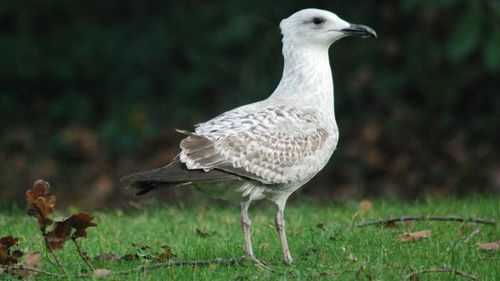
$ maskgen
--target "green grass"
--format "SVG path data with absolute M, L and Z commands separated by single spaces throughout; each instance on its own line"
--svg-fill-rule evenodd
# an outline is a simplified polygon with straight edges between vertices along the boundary
M 282 264 L 282 256 L 278 238 L 273 224 L 274 206 L 267 204 L 258 204 L 250 209 L 255 254 L 273 270 L 263 272 L 250 263 L 231 266 L 213 265 L 206 267 L 179 266 L 107 278 L 107 280 L 329 280 L 402 280 L 411 269 L 436 268 L 447 265 L 455 269 L 479 276 L 484 280 L 500 280 L 500 269 L 497 253 L 480 251 L 475 244 L 482 242 L 491 242 L 500 239 L 498 226 L 492 226 L 453 222 L 417 222 L 410 226 L 388 227 L 370 226 L 362 228 L 348 228 L 353 223 L 373 219 L 404 215 L 448 215 L 471 216 L 498 220 L 500 209 L 499 198 L 475 197 L 466 199 L 425 200 L 414 203 L 405 203 L 398 201 L 375 201 L 373 212 L 358 213 L 358 204 L 354 202 L 319 206 L 313 202 L 291 204 L 286 210 L 287 232 L 294 263 L 289 266 Z M 176 259 L 193 260 L 223 258 L 238 258 L 244 255 L 242 248 L 243 240 L 239 223 L 239 210 L 235 207 L 224 207 L 210 202 L 191 207 L 156 206 L 140 210 L 98 212 L 94 214 L 98 227 L 89 229 L 89 238 L 81 240 L 82 248 L 92 257 L 105 252 L 111 252 L 120 257 L 128 253 L 153 253 L 162 251 L 161 246 L 167 244 L 171 247 Z M 13 235 L 21 238 L 18 249 L 43 251 L 43 245 L 34 220 L 18 210 L 0 213 L 0 236 Z M 79 259 L 72 244 L 68 243 L 64 249 L 57 253 L 69 272 L 76 273 L 86 268 Z M 114 270 L 122 270 L 153 262 L 144 261 L 129 261 L 94 263 L 94 267 Z M 432 238 L 411 242 L 400 242 L 399 238 L 403 233 L 418 231 L 432 228 Z M 429 273 L 420 276 L 420 280 L 467 280 L 462 277 L 447 273 Z M 58 271 L 45 254 L 41 268 L 48 271 Z M 465 244 L 464 239 L 479 225 L 481 232 Z M 139 250 L 131 244 L 147 245 L 151 249 Z M 196 229 L 208 232 L 208 236 L 202 237 L 196 233 Z M 53 280 L 53 277 L 38 277 L 37 280 Z M 325 227 L 317 227 L 320 222 Z

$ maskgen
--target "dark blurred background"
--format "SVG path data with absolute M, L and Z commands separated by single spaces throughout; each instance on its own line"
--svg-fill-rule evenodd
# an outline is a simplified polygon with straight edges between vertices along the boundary
M 279 82 L 282 69 L 280 20 L 302 8 L 315 7 L 333 11 L 346 20 L 371 26 L 380 34 L 378 40 L 342 39 L 330 51 L 335 85 L 337 119 L 341 134 L 339 146 L 327 167 L 300 192 L 299 196 L 310 196 L 327 201 L 382 196 L 400 197 L 409 199 L 429 194 L 433 196 L 462 196 L 474 193 L 500 194 L 500 2 L 495 0 L 315 1 L 162 1 L 86 0 L 32 1 L 2 0 L 0 11 L 0 206 L 23 201 L 24 192 L 37 177 L 51 181 L 60 203 L 96 207 L 118 206 L 133 200 L 117 180 L 128 173 L 163 165 L 178 153 L 177 143 L 182 137 L 174 132 L 174 128 L 191 129 L 193 125 L 234 107 L 266 98 Z M 187 188 L 155 193 L 148 198 L 191 201 L 194 195 Z

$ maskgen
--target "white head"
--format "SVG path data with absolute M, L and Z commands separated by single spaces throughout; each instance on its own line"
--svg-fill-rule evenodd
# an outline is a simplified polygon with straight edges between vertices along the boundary
M 354 36 L 366 38 L 371 37 L 376 37 L 375 31 L 369 27 L 362 25 L 352 24 L 345 21 L 340 18 L 335 14 L 328 11 L 317 9 L 305 9 L 295 13 L 289 17 L 281 21 L 280 28 L 283 35 L 283 42 L 291 42 L 295 45 L 315 45 L 328 48 L 334 42 L 346 36 Z

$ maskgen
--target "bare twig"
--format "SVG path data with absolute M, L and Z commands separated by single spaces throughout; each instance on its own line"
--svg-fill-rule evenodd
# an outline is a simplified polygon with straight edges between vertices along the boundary
M 48 250 L 50 254 L 51 254 L 57 265 L 63 272 L 65 276 L 68 276 L 68 274 L 65 268 L 64 268 L 55 254 L 55 253 L 50 246 L 47 236 L 47 235 L 43 230 L 42 235 L 43 235 L 46 247 Z
M 463 243 L 467 243 L 473 238 L 479 234 L 480 234 L 481 230 L 481 228 L 479 227 L 475 228 L 463 241 Z
M 72 240 L 74 243 L 78 253 L 80 257 L 85 263 L 92 273 L 93 271 L 94 273 L 94 269 L 90 263 L 81 250 L 81 249 L 76 239 L 72 239 Z
M 469 279 L 472 280 L 480 280 L 479 276 L 474 275 L 464 272 L 449 268 L 445 267 L 444 268 L 434 269 L 423 269 L 415 271 L 410 272 L 406 277 L 407 280 L 413 280 L 412 278 L 424 273 L 437 273 L 442 272 L 455 274 Z
M 497 221 L 486 220 L 478 218 L 469 217 L 469 218 L 465 217 L 451 216 L 400 216 L 402 217 L 397 217 L 378 220 L 374 221 L 370 221 L 353 225 L 353 227 L 362 227 L 372 225 L 382 225 L 390 223 L 402 222 L 407 221 L 450 221 L 465 222 L 469 222 L 488 225 L 496 225 Z
M 225 259 L 203 260 L 171 260 L 166 262 L 153 264 L 149 265 L 142 265 L 138 267 L 126 270 L 118 271 L 113 271 L 108 275 L 126 275 L 132 273 L 139 272 L 143 272 L 149 270 L 158 269 L 167 267 L 178 266 L 186 266 L 184 265 L 196 266 L 222 265 L 229 266 L 234 265 L 238 265 L 243 263 L 245 259 L 236 259 L 230 258 L 232 259 Z
M 224 265 L 226 266 L 237 265 L 243 264 L 245 260 L 244 258 L 240 259 L 235 259 L 225 259 L 203 260 L 171 260 L 166 262 L 147 265 L 142 265 L 135 268 L 125 270 L 117 271 L 110 271 L 104 276 L 121 275 L 125 275 L 138 272 L 144 272 L 148 270 L 152 270 L 175 266 L 186 266 L 184 265 L 194 266 Z M 58 273 L 41 270 L 33 267 L 22 265 L 17 265 L 9 268 L 10 269 L 18 271 L 28 271 L 49 276 L 58 277 L 70 277 L 83 278 L 92 277 L 94 273 L 82 274 L 77 274 L 72 276 L 65 274 Z
M 34 268 L 36 267 L 26 266 L 21 264 L 19 265 L 13 266 L 8 268 L 9 270 L 24 271 L 34 272 L 34 273 L 57 277 L 64 277 L 68 275 L 63 274 L 46 271 L 40 269 Z

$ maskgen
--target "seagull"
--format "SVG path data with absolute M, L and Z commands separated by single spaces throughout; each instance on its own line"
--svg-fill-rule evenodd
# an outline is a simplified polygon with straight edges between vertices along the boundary
M 194 132 L 176 130 L 186 136 L 180 143 L 180 152 L 172 162 L 163 167 L 134 174 L 121 178 L 127 185 L 138 189 L 137 195 L 142 195 L 158 188 L 167 188 L 187 185 L 211 196 L 241 203 L 241 225 L 245 242 L 245 251 L 249 258 L 255 262 L 260 263 L 254 255 L 250 231 L 251 221 L 248 216 L 248 210 L 251 203 L 265 198 L 277 206 L 275 223 L 283 252 L 284 262 L 289 264 L 293 261 L 287 241 L 285 230 L 284 210 L 288 197 L 312 178 L 327 164 L 337 145 L 339 133 L 334 110 L 333 82 L 328 49 L 334 42 L 344 37 L 377 38 L 376 32 L 368 26 L 348 23 L 331 12 L 318 9 L 303 9 L 280 21 L 283 47 L 284 66 L 282 78 L 274 92 L 266 99 L 230 110 L 204 123 L 195 125 Z

